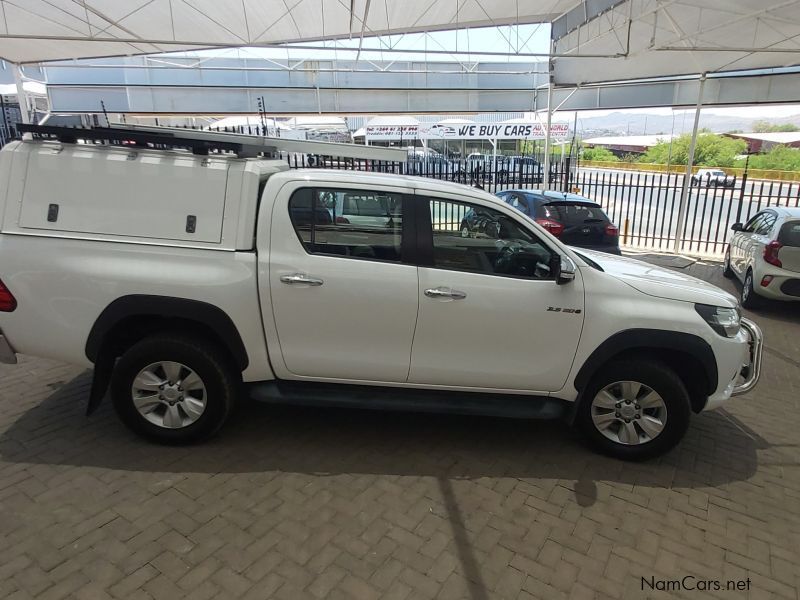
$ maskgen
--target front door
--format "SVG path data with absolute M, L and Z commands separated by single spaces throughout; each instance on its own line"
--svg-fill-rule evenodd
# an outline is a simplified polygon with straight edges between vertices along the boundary
M 477 202 L 442 198 L 427 199 L 431 220 L 428 230 L 430 248 L 429 265 L 419 268 L 419 314 L 413 345 L 409 383 L 541 392 L 556 391 L 564 386 L 573 362 L 583 323 L 584 293 L 580 274 L 570 283 L 558 285 L 551 273 L 552 257 L 557 253 L 519 218 Z M 492 226 L 470 229 L 468 236 L 462 235 L 462 219 L 470 210 Z
M 408 375 L 411 345 L 417 314 L 417 267 L 404 263 L 403 220 L 406 189 L 368 189 L 361 186 L 340 187 L 335 184 L 304 187 L 299 182 L 292 191 L 281 191 L 272 210 L 269 257 L 269 290 L 261 290 L 271 297 L 271 308 L 281 355 L 270 354 L 274 369 L 279 378 L 292 379 L 308 378 L 347 381 L 405 382 Z M 269 307 L 270 297 L 261 300 Z

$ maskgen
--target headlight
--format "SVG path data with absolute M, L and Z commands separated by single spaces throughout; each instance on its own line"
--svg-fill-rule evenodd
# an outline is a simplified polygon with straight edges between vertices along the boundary
M 725 337 L 734 337 L 740 331 L 741 317 L 739 308 L 728 308 L 702 304 L 695 304 L 695 308 L 699 315 L 719 334 Z

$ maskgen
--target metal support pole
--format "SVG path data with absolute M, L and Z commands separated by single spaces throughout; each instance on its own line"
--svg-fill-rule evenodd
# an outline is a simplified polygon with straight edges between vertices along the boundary
M 17 96 L 23 123 L 29 124 L 31 122 L 29 110 L 28 98 L 27 93 L 24 89 L 20 67 L 18 64 L 13 64 L 12 69 L 17 90 Z
M 682 234 L 688 209 L 688 194 L 691 178 L 699 124 L 699 119 L 702 106 L 703 93 L 706 77 L 705 73 L 701 76 L 699 87 L 692 134 L 687 162 L 685 175 L 681 191 L 677 224 L 676 235 L 673 250 L 676 254 L 680 252 L 682 238 Z
M 552 83 L 548 83 L 547 108 L 547 115 L 545 137 L 545 148 L 543 182 L 543 190 L 549 190 L 550 184 L 550 133 L 552 118 L 551 102 L 552 100 Z

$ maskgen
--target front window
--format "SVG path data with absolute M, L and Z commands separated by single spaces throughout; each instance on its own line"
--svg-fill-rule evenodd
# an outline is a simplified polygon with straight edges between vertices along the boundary
M 496 210 L 476 204 L 446 200 L 431 199 L 430 203 L 433 249 L 433 261 L 436 268 L 482 274 L 545 280 L 552 279 L 551 268 L 554 253 L 529 230 L 510 217 Z

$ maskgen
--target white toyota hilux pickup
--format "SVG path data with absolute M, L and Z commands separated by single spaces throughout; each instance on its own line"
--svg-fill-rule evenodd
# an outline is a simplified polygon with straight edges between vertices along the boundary
M 140 435 L 164 443 L 196 442 L 218 432 L 241 393 L 268 402 L 567 419 L 599 450 L 624 459 L 650 458 L 672 448 L 686 432 L 691 414 L 718 407 L 732 395 L 750 391 L 759 378 L 762 337 L 757 325 L 741 317 L 736 298 L 708 283 L 638 261 L 566 247 L 535 222 L 482 190 L 428 179 L 370 172 L 289 169 L 286 161 L 251 155 L 263 138 L 170 130 L 74 130 L 32 125 L 26 139 L 8 144 L 0 153 L 0 361 L 14 364 L 17 353 L 50 358 L 95 368 L 87 412 L 93 411 L 108 391 L 122 422 Z M 462 237 L 458 227 L 469 210 L 487 225 L 472 237 Z

